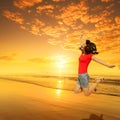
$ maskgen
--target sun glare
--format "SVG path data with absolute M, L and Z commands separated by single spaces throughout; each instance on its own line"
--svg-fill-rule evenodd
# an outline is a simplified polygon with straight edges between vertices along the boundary
M 58 64 L 57 62 L 57 67 L 61 69 L 64 68 L 64 63 L 63 62 L 59 62 Z
M 57 56 L 57 59 L 56 64 L 59 69 L 61 69 L 65 67 L 66 60 L 65 60 L 64 56 Z

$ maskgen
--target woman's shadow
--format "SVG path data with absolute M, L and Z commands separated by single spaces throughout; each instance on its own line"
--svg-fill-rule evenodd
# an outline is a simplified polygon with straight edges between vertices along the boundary
M 81 119 L 84 120 L 105 120 L 103 118 L 103 114 L 102 114 L 99 116 L 95 114 L 91 114 L 89 118 L 87 119 Z

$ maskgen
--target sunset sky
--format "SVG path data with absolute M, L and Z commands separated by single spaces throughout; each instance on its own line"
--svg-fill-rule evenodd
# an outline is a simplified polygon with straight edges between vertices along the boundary
M 78 49 L 80 45 L 80 35 L 83 34 L 83 41 L 90 39 L 91 41 L 96 43 L 99 54 L 95 56 L 101 59 L 108 63 L 117 65 L 114 69 L 110 69 L 98 64 L 93 62 L 90 64 L 89 71 L 92 74 L 118 75 L 120 75 L 120 0 L 0 0 L 0 74 L 8 74 L 25 73 L 58 75 L 65 74 L 69 74 L 73 75 L 77 74 L 78 66 L 78 58 L 81 53 Z

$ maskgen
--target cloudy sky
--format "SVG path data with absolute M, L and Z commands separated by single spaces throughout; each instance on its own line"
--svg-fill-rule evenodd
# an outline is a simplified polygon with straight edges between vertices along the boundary
M 80 44 L 80 35 L 83 34 L 83 43 L 86 39 L 90 39 L 91 41 L 96 43 L 98 51 L 101 52 L 96 57 L 102 59 L 108 63 L 115 64 L 117 67 L 111 70 L 93 62 L 90 66 L 90 72 L 94 74 L 111 74 L 118 75 L 120 72 L 120 6 L 120 0 L 1 0 L 0 3 L 0 50 L 0 73 L 27 73 L 50 74 L 77 74 L 78 60 L 80 53 L 78 49 Z

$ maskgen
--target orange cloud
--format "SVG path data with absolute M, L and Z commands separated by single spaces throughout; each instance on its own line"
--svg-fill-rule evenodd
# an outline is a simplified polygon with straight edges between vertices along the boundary
M 52 37 L 56 38 L 60 37 L 63 32 L 65 33 L 66 32 L 66 28 L 65 30 L 64 27 L 57 26 L 53 27 L 52 26 L 48 26 L 44 28 L 42 28 L 43 33 Z
M 89 39 L 99 45 L 100 51 L 104 51 L 109 50 L 109 45 L 105 43 L 107 42 L 111 42 L 113 40 L 117 40 L 113 43 L 115 44 L 109 44 L 113 47 L 117 46 L 119 39 L 120 34 L 119 33 L 120 16 L 114 16 L 118 13 L 114 14 L 115 10 L 114 8 L 116 4 L 116 3 L 112 2 L 112 0 L 109 4 L 107 3 L 105 7 L 102 5 L 103 3 L 95 5 L 92 8 L 90 4 L 89 5 L 87 0 L 82 0 L 77 2 L 77 4 L 72 2 L 69 3 L 71 4 L 66 4 L 63 6 L 59 5 L 58 2 L 64 2 L 64 0 L 51 0 L 53 1 L 48 4 L 38 4 L 38 7 L 35 8 L 35 13 L 33 16 L 33 9 L 29 7 L 29 10 L 24 11 L 28 13 L 29 13 L 29 17 L 31 15 L 32 19 L 28 19 L 25 15 L 23 21 L 22 14 L 23 10 L 21 13 L 15 13 L 7 11 L 4 12 L 4 16 L 5 16 L 9 19 L 18 23 L 21 24 L 21 28 L 26 30 L 36 35 L 46 35 L 46 39 L 47 39 L 49 44 L 54 45 L 59 45 L 66 49 L 78 50 L 79 44 L 79 40 L 80 34 L 84 34 L 83 40 Z M 30 0 L 32 1 L 26 0 L 18 0 L 20 1 L 15 0 L 14 5 L 15 5 L 22 9 L 28 6 L 33 6 L 38 3 L 42 3 L 42 0 Z M 111 1 L 110 0 L 101 0 L 101 2 L 107 2 Z M 92 0 L 92 4 L 98 3 L 94 0 Z M 55 2 L 57 3 L 53 4 L 51 4 Z M 102 46 L 104 43 L 104 47 Z M 24 25 L 23 23 L 24 20 Z
M 105 31 L 106 30 L 110 31 L 114 29 L 115 27 L 116 26 L 112 23 L 111 19 L 102 19 L 102 20 L 95 24 L 95 27 L 99 29 L 101 31 Z
M 78 49 L 80 46 L 80 32 L 78 31 L 76 31 L 66 36 L 66 38 L 63 44 L 63 48 L 65 49 L 72 50 L 78 50 Z
M 48 43 L 52 45 L 57 45 L 62 43 L 62 41 L 61 40 L 57 40 L 52 38 L 53 39 L 48 39 Z
M 14 6 L 18 7 L 18 8 L 22 9 L 26 7 L 30 7 L 33 6 L 38 3 L 42 2 L 42 0 L 18 0 L 20 1 L 16 0 L 14 2 Z
M 49 63 L 53 61 L 47 57 L 42 57 L 40 58 L 32 58 L 28 60 L 35 63 L 48 63 L 49 60 Z
M 23 19 L 21 14 L 17 12 L 11 12 L 7 10 L 3 12 L 3 16 L 4 16 L 9 19 L 17 23 L 22 24 L 24 20 L 25 19 Z
M 87 21 L 86 21 L 88 18 L 86 15 L 88 11 L 89 8 L 88 7 L 86 1 L 81 1 L 80 3 L 76 5 L 77 4 L 71 4 L 68 6 L 67 7 L 63 7 L 60 11 L 62 12 L 61 15 L 55 17 L 59 20 L 62 20 L 64 24 L 69 26 L 73 26 L 74 22 L 78 21 L 76 20 L 81 20 L 82 22 L 87 23 Z M 85 18 L 85 22 L 84 20 Z
M 78 47 L 73 44 L 64 44 L 63 47 L 63 49 L 72 50 L 78 50 Z
M 47 12 L 52 13 L 54 8 L 54 6 L 50 5 L 45 5 L 43 6 L 39 6 L 36 8 L 36 12 L 39 13 L 40 13 L 45 10 L 47 10 Z
M 118 16 L 116 16 L 115 19 L 116 24 L 120 25 L 120 17 Z
M 31 33 L 37 35 L 41 35 L 40 28 L 46 25 L 41 21 L 39 19 L 35 18 L 31 24 L 30 22 L 31 26 L 30 29 L 31 27 L 30 31 Z
M 101 0 L 101 2 L 107 2 L 105 3 L 112 1 L 110 0 Z
M 30 32 L 35 35 L 38 35 L 40 31 L 39 28 L 39 26 L 33 25 L 31 27 L 31 31 Z
M 2 55 L 0 56 L 0 60 L 5 61 L 11 61 L 15 60 L 16 54 L 11 54 L 13 55 Z
M 99 5 L 92 8 L 89 8 L 89 7 L 86 1 L 80 1 L 82 2 L 78 2 L 80 3 L 76 5 L 77 4 L 70 4 L 70 5 L 66 7 L 66 6 L 61 9 L 60 11 L 62 12 L 61 15 L 55 17 L 57 18 L 57 19 L 62 21 L 65 25 L 70 26 L 74 28 L 76 24 L 77 21 L 79 21 L 79 24 L 81 22 L 85 24 L 92 23 L 96 23 L 110 16 L 110 15 L 115 11 L 111 10 L 114 5 L 115 4 L 112 4 L 108 5 L 105 9 L 104 7 Z M 89 10 L 90 11 L 97 13 L 98 14 L 90 14 Z
M 65 2 L 65 0 L 51 0 L 54 2 Z
M 66 60 L 67 64 L 69 62 L 69 58 L 66 57 L 68 56 L 57 55 L 59 56 L 54 56 L 42 57 L 38 57 L 29 59 L 30 62 L 43 64 L 44 62 L 45 64 L 48 63 L 46 64 L 51 63 L 49 64 L 53 63 L 53 64 L 57 62 L 62 59 L 62 60 Z

